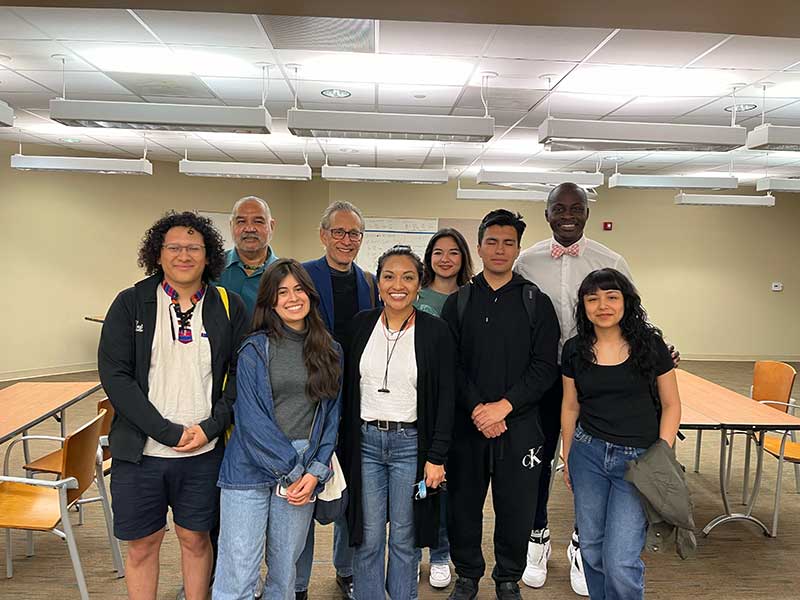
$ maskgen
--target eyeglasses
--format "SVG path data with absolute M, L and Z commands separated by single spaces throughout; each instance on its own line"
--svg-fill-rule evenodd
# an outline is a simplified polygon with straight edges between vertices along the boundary
M 361 241 L 363 237 L 364 233 L 359 230 L 346 230 L 342 228 L 336 228 L 334 229 L 328 229 L 328 230 L 332 237 L 336 240 L 341 240 L 347 235 L 351 241 L 356 242 Z
M 174 244 L 166 244 L 161 247 L 166 250 L 170 254 L 176 256 L 180 255 L 183 250 L 186 250 L 190 256 L 199 256 L 204 252 L 205 246 L 197 244 L 184 245 Z

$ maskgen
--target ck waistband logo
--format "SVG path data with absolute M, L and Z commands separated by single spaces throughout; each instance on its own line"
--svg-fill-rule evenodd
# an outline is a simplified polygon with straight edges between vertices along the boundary
M 135 325 L 135 329 L 136 333 L 143 333 L 144 329 L 143 324 L 141 323 L 137 320 Z
M 533 447 L 529 449 L 522 459 L 522 465 L 528 469 L 532 469 L 539 465 L 542 461 L 540 457 L 542 446 L 533 448 Z

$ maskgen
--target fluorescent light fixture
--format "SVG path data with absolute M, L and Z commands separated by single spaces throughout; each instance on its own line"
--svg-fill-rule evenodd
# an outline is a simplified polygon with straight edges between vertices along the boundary
M 680 205 L 733 206 L 747 206 L 770 207 L 775 206 L 775 200 L 774 196 L 768 194 L 763 196 L 737 195 L 692 194 L 679 193 L 675 196 L 674 203 Z
M 614 173 L 608 179 L 608 188 L 617 188 L 658 189 L 664 188 L 683 189 L 737 189 L 739 180 L 733 176 L 707 176 L 673 175 L 665 176 L 638 174 L 628 174 Z
M 33 171 L 82 172 L 105 174 L 152 175 L 152 163 L 146 159 L 128 159 L 60 156 L 41 156 L 16 154 L 11 156 L 11 168 L 16 170 Z
M 796 151 L 800 150 L 800 127 L 788 126 L 778 126 L 767 123 L 756 127 L 747 134 L 746 145 L 748 149 L 755 150 Z
M 271 117 L 265 107 L 243 107 L 127 102 L 55 99 L 50 101 L 50 118 L 67 126 L 151 130 L 247 133 L 268 134 L 271 130 Z
M 477 183 L 500 184 L 515 184 L 536 183 L 557 185 L 568 181 L 584 187 L 598 187 L 604 184 L 604 173 L 539 172 L 529 171 L 504 171 L 480 168 L 476 178 Z
M 347 166 L 338 166 L 322 165 L 322 178 L 332 181 L 381 182 L 396 183 L 445 184 L 448 180 L 448 173 L 446 169 L 379 168 L 373 167 Z
M 14 118 L 14 111 L 9 105 L 2 101 L 0 101 L 0 127 L 12 127 Z
M 296 136 L 306 137 L 421 140 L 459 142 L 485 142 L 491 139 L 494 134 L 494 117 L 384 113 L 314 110 L 290 108 L 287 114 L 289 131 Z
M 795 192 L 800 192 L 800 179 L 790 178 L 767 177 L 756 180 L 756 191 Z
M 311 167 L 307 164 L 298 165 L 290 164 L 247 163 L 237 162 L 198 161 L 183 159 L 179 162 L 179 173 L 186 175 L 193 176 L 261 179 L 303 180 L 307 181 L 312 179 Z
M 546 144 L 553 151 L 567 151 L 571 150 L 590 151 L 638 151 L 647 150 L 725 152 L 745 145 L 748 130 L 740 126 L 724 126 L 681 124 L 564 119 L 548 117 L 539 126 L 539 143 Z
M 456 198 L 460 200 L 467 200 L 490 201 L 498 200 L 515 201 L 546 201 L 548 196 L 547 192 L 538 191 L 520 190 L 506 189 L 508 190 L 496 189 L 467 189 L 459 187 L 456 191 Z

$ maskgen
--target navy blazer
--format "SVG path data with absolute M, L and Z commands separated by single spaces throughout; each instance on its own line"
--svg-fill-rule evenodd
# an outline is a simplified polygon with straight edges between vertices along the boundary
M 333 334 L 334 326 L 334 304 L 330 268 L 324 255 L 318 259 L 301 263 L 309 274 L 320 297 L 320 313 L 329 331 Z M 378 294 L 377 283 L 375 281 L 374 297 L 377 304 L 373 305 L 371 298 L 370 285 L 363 269 L 353 262 L 352 267 L 355 271 L 356 277 L 358 304 L 358 312 L 368 309 L 381 304 Z

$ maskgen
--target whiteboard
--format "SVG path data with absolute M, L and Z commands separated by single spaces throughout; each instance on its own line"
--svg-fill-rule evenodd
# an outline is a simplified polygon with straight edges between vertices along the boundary
M 401 244 L 410 246 L 419 257 L 423 258 L 426 247 L 432 236 L 438 229 L 438 218 L 411 219 L 407 218 L 374 218 L 366 217 L 365 222 L 365 231 L 363 241 L 356 262 L 360 267 L 373 273 L 376 271 L 378 259 L 384 251 L 395 245 Z
M 212 223 L 218 230 L 222 236 L 224 241 L 224 249 L 227 250 L 234 248 L 234 241 L 231 233 L 230 224 L 230 213 L 226 212 L 204 211 L 198 211 L 198 213 L 201 216 L 211 219 Z

